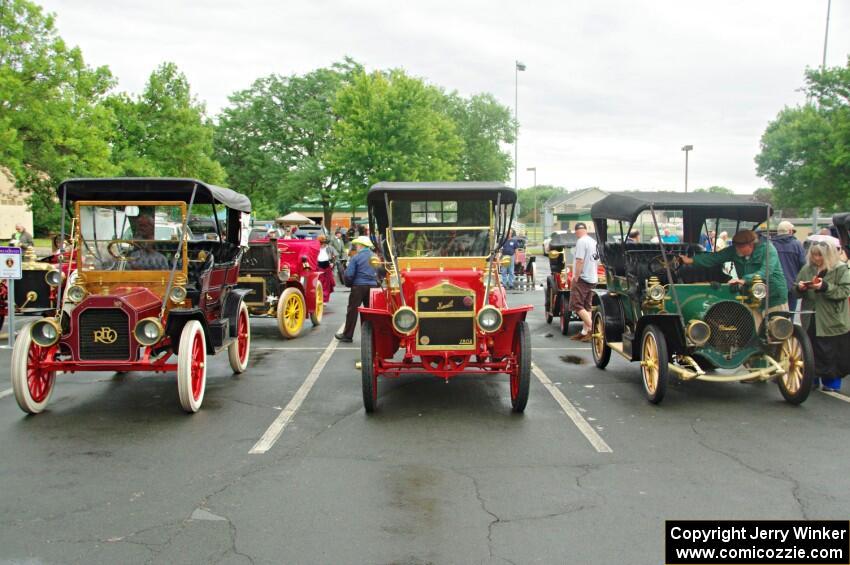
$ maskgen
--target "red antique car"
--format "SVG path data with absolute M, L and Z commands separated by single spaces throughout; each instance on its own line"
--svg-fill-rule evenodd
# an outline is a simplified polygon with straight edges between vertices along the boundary
M 317 267 L 320 244 L 315 240 L 265 238 L 250 240 L 248 249 L 242 259 L 237 287 L 250 292 L 246 299 L 250 313 L 255 316 L 265 316 L 276 317 L 281 334 L 287 338 L 296 338 L 300 333 L 308 315 L 313 325 L 318 326 L 321 322 L 323 311 L 323 291 Z
M 251 204 L 245 195 L 190 179 L 142 178 L 72 179 L 59 185 L 58 197 L 74 211 L 72 246 L 76 259 L 76 277 L 64 292 L 60 287 L 56 298 L 57 308 L 48 316 L 29 325 L 20 332 L 12 354 L 11 378 L 15 397 L 22 410 L 32 414 L 43 411 L 53 391 L 57 374 L 81 371 L 146 371 L 160 373 L 176 371 L 179 402 L 186 412 L 197 412 L 203 401 L 207 372 L 207 356 L 227 350 L 232 371 L 239 374 L 247 368 L 250 348 L 249 314 L 243 299 L 246 292 L 235 288 Z M 207 215 L 215 221 L 218 237 L 200 241 L 190 241 L 186 227 L 189 215 Z M 219 205 L 227 209 L 223 222 L 216 211 Z
M 569 322 L 579 320 L 578 316 L 569 309 L 570 292 L 573 276 L 571 257 L 572 251 L 576 244 L 575 234 L 564 232 L 554 232 L 548 243 L 549 250 L 547 254 L 549 258 L 551 275 L 547 278 L 545 300 L 545 313 L 546 323 L 550 324 L 555 317 L 559 317 L 559 327 L 562 334 L 567 335 L 569 331 Z M 600 261 L 597 268 L 598 283 L 596 288 L 605 288 L 605 268 Z
M 42 315 L 56 308 L 56 301 L 59 285 L 65 283 L 69 269 L 69 254 L 65 253 L 64 264 L 57 264 L 58 255 L 54 255 L 41 259 L 37 258 L 32 246 L 23 254 L 22 263 L 22 279 L 15 281 L 14 287 L 15 315 Z M 9 313 L 8 287 L 6 281 L 2 280 L 0 284 L 0 328 L 1 330 Z
M 523 412 L 528 399 L 531 356 L 530 332 L 525 318 L 532 306 L 509 307 L 498 274 L 497 252 L 505 242 L 516 201 L 516 192 L 497 183 L 477 182 L 445 182 L 399 183 L 378 183 L 369 190 L 367 201 L 372 238 L 382 258 L 372 258 L 377 267 L 382 263 L 386 271 L 383 287 L 372 290 L 369 307 L 359 308 L 362 318 L 361 371 L 364 406 L 368 413 L 377 407 L 379 376 L 393 378 L 408 374 L 430 374 L 447 380 L 461 374 L 476 374 L 488 377 L 501 373 L 509 375 L 511 404 L 515 412 Z

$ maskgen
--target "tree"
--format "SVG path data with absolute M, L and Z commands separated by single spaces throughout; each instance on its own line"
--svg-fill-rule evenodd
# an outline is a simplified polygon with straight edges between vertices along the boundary
M 457 176 L 460 180 L 479 181 L 505 181 L 509 179 L 513 164 L 510 154 L 501 150 L 502 144 L 511 144 L 514 140 L 514 122 L 509 108 L 498 103 L 491 94 L 477 94 L 466 100 L 455 93 L 446 96 L 447 112 L 454 122 L 463 144 L 457 166 Z
M 818 206 L 826 210 L 847 209 L 850 205 L 850 56 L 846 66 L 819 70 L 807 69 L 805 90 L 809 102 L 794 108 L 784 108 L 768 126 L 761 139 L 761 151 L 755 158 L 758 174 L 768 180 L 774 187 L 777 206 L 807 208 Z
M 563 188 L 549 185 L 540 185 L 519 190 L 518 197 L 521 215 L 521 219 L 526 222 L 535 222 L 535 208 L 537 211 L 537 216 L 536 221 L 540 221 L 543 215 L 543 206 L 547 200 L 556 194 L 565 192 Z
M 6 0 L 0 3 L 0 164 L 10 170 L 17 185 L 30 193 L 29 201 L 33 212 L 36 233 L 42 234 L 58 226 L 61 212 L 55 201 L 53 189 L 61 179 L 76 176 L 99 176 L 111 174 L 114 170 L 109 158 L 110 113 L 100 103 L 115 83 L 107 67 L 92 68 L 86 65 L 79 48 L 69 48 L 56 32 L 55 17 L 28 0 Z
M 336 169 L 343 172 L 343 182 L 352 201 L 360 201 L 368 187 L 379 181 L 409 181 L 454 180 L 459 175 L 458 164 L 464 146 L 454 122 L 445 111 L 445 98 L 440 90 L 406 74 L 399 69 L 386 72 L 361 73 L 338 93 L 334 110 L 340 119 L 334 126 L 335 143 L 333 157 Z
M 710 193 L 730 195 L 735 195 L 734 191 L 728 188 L 720 186 L 712 186 L 707 188 L 700 188 L 695 190 L 695 192 L 700 193 Z
M 172 63 L 163 63 L 152 73 L 142 94 L 135 98 L 122 94 L 110 97 L 106 104 L 113 116 L 113 134 L 110 139 L 112 147 L 111 158 L 120 174 L 128 176 L 145 176 L 150 175 L 184 177 L 195 177 L 210 183 L 223 183 L 226 177 L 224 169 L 213 157 L 213 142 L 214 126 L 206 116 L 204 106 L 193 97 L 187 77 Z
M 251 196 L 256 208 L 264 215 L 275 215 L 291 204 L 307 198 L 317 198 L 322 207 L 326 225 L 330 225 L 332 215 L 338 203 L 345 195 L 344 173 L 330 157 L 336 142 L 333 128 L 338 119 L 333 107 L 339 89 L 350 82 L 355 75 L 362 72 L 362 66 L 347 57 L 343 62 L 299 76 L 284 77 L 273 75 L 257 80 L 249 89 L 235 93 L 230 98 L 231 105 L 221 113 L 215 139 L 216 153 L 236 185 Z

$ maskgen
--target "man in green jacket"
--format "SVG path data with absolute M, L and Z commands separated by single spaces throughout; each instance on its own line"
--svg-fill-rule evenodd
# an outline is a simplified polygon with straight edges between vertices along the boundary
M 681 261 L 688 265 L 693 264 L 700 267 L 714 267 L 731 261 L 734 265 L 738 278 L 731 280 L 730 285 L 750 284 L 754 276 L 758 275 L 764 280 L 768 280 L 769 287 L 768 312 L 788 310 L 787 299 L 788 289 L 776 249 L 767 239 L 761 238 L 752 230 L 741 230 L 732 238 L 733 245 L 716 252 L 698 254 L 691 258 L 680 254 Z M 766 266 L 769 271 L 769 278 L 766 274 Z

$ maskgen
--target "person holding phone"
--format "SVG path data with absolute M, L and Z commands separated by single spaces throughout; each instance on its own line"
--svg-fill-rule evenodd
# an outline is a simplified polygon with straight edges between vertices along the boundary
M 796 280 L 795 290 L 802 299 L 802 325 L 807 332 L 813 345 L 815 361 L 815 388 L 821 383 L 824 391 L 838 391 L 841 386 L 841 379 L 850 372 L 850 324 L 850 308 L 847 301 L 850 296 L 850 267 L 845 263 L 841 262 L 836 248 L 827 242 L 813 242 L 808 251 L 806 263 L 800 271 Z

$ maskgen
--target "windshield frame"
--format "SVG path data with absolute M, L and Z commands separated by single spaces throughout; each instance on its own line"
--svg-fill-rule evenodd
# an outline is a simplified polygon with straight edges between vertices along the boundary
M 81 207 L 138 206 L 166 206 L 180 209 L 181 224 L 185 224 L 189 205 L 185 201 L 169 200 L 146 200 L 142 201 L 118 200 L 81 200 L 74 203 L 74 212 L 76 223 L 74 237 L 76 238 L 78 274 L 91 282 L 92 276 L 99 282 L 107 283 L 112 282 L 151 282 L 158 283 L 163 282 L 163 278 L 172 272 L 172 268 L 152 270 L 138 270 L 134 269 L 120 270 L 114 270 L 82 269 L 86 264 L 84 258 L 88 247 L 84 244 L 81 225 Z M 182 233 L 181 260 L 176 270 L 183 275 L 182 279 L 185 280 L 185 276 L 188 271 L 188 229 Z M 180 242 L 180 239 L 172 241 Z
M 485 200 L 488 204 L 489 226 L 446 225 L 436 226 L 425 224 L 420 225 L 400 226 L 395 225 L 386 228 L 387 244 L 392 256 L 405 261 L 413 261 L 432 262 L 436 260 L 456 259 L 477 262 L 486 260 L 494 244 L 495 239 L 494 206 L 491 201 Z M 421 232 L 443 232 L 454 231 L 458 232 L 469 231 L 484 231 L 487 230 L 487 253 L 483 255 L 449 255 L 445 256 L 439 255 L 397 255 L 398 247 L 395 243 L 394 235 Z M 444 201 L 448 198 L 428 198 L 423 196 L 422 201 Z M 389 214 L 392 218 L 394 201 L 389 201 Z

